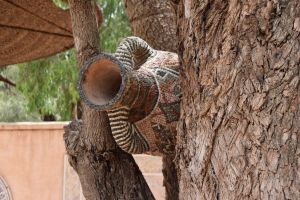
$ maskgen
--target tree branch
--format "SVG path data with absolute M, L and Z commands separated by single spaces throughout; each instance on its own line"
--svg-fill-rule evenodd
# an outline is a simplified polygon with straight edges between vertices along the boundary
M 101 112 L 89 109 L 87 106 L 83 105 L 83 113 L 82 122 L 78 122 L 74 121 L 66 128 L 64 136 L 70 163 L 77 173 L 81 182 L 83 194 L 87 200 L 114 199 L 119 199 L 130 200 L 128 199 L 151 200 L 154 198 L 142 174 L 131 155 L 126 153 L 118 148 L 112 136 L 106 112 Z M 71 18 L 72 22 L 73 35 L 75 42 L 75 46 L 77 53 L 78 65 L 82 66 L 84 62 L 92 56 L 99 53 L 99 33 L 97 28 L 96 17 L 95 2 L 91 0 L 69 0 Z
M 11 86 L 16 87 L 16 84 L 10 80 L 6 78 L 1 75 L 0 76 L 0 81 L 4 82 Z

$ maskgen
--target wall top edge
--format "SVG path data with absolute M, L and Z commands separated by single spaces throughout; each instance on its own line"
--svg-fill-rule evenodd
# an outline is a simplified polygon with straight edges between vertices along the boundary
M 63 121 L 65 122 L 22 122 L 4 123 L 0 122 L 0 132 L 4 130 L 13 130 L 11 131 L 18 130 L 63 130 L 63 127 L 67 125 L 69 122 L 67 121 Z

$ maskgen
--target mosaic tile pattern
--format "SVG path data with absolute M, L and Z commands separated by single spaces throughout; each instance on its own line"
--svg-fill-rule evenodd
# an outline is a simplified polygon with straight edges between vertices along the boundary
M 80 72 L 80 79 L 78 88 L 81 99 L 89 106 L 95 109 L 106 110 L 109 118 L 113 136 L 117 144 L 125 151 L 129 153 L 136 154 L 146 153 L 154 155 L 158 155 L 174 153 L 176 138 L 176 126 L 180 113 L 180 103 L 181 93 L 179 83 L 179 62 L 177 54 L 163 51 L 157 51 L 151 48 L 146 42 L 139 38 L 135 37 L 130 37 L 123 40 L 119 46 L 114 56 L 103 54 L 98 55 L 90 59 Z M 105 59 L 119 67 L 120 74 L 122 79 L 119 90 L 113 98 L 104 104 L 94 104 L 86 97 L 81 84 L 84 82 L 84 74 L 93 63 L 102 59 Z
M 121 148 L 125 151 L 131 153 L 142 153 L 149 150 L 149 146 L 143 135 L 140 132 L 134 123 L 130 123 L 128 120 L 128 116 L 129 114 L 130 108 L 126 106 L 122 106 L 124 107 L 117 107 L 116 109 L 110 110 L 109 109 L 108 115 L 113 136 L 116 142 L 119 146 Z
M 9 188 L 8 187 L 8 186 L 2 177 L 0 175 L 0 200 L 12 200 L 12 199 Z
M 179 72 L 178 74 L 179 65 L 178 58 L 176 54 L 168 52 L 158 51 L 156 56 L 144 64 L 140 70 L 146 70 L 151 71 L 155 77 L 157 81 L 157 85 L 159 89 L 159 94 L 156 105 L 153 109 L 151 113 L 143 119 L 139 121 L 135 122 L 136 125 L 142 134 L 146 137 L 150 147 L 148 154 L 157 155 L 165 154 L 174 153 L 176 140 L 176 126 L 179 119 L 180 113 L 180 103 L 181 93 L 178 80 Z
M 117 104 L 113 106 L 113 110 L 120 113 L 124 106 L 128 107 L 127 117 L 119 115 L 115 117 L 111 114 L 112 110 L 108 110 L 108 114 L 111 122 L 111 126 L 114 137 L 121 148 L 127 152 L 136 154 L 143 153 L 154 155 L 158 155 L 174 153 L 176 140 L 176 126 L 180 113 L 180 103 L 181 93 L 178 78 L 179 74 L 178 72 L 179 64 L 177 55 L 173 53 L 161 51 L 157 51 L 156 55 L 137 69 L 130 72 L 127 76 L 128 81 L 121 99 Z M 134 127 L 135 132 L 130 135 L 129 131 L 133 129 L 130 127 Z M 121 136 L 119 127 L 123 127 L 123 131 Z M 126 122 L 128 126 L 123 126 Z

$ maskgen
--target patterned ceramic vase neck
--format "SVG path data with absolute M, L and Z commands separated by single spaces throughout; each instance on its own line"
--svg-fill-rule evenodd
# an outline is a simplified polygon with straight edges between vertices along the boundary
M 94 109 L 107 111 L 113 136 L 117 144 L 126 152 L 135 154 L 142 153 L 147 153 L 155 155 L 174 153 L 174 149 L 176 140 L 176 125 L 179 118 L 180 102 L 181 93 L 179 88 L 178 73 L 179 65 L 178 56 L 174 53 L 153 50 L 147 43 L 141 39 L 136 37 L 129 37 L 122 41 L 117 50 L 114 56 L 103 54 L 97 55 L 86 62 L 80 73 L 80 78 L 78 88 L 81 99 L 89 106 Z

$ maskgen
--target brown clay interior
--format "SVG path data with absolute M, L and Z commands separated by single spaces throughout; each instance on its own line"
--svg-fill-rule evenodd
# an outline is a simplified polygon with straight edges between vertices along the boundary
M 89 100 L 96 105 L 104 105 L 108 103 L 118 93 L 122 80 L 122 79 L 118 65 L 107 59 L 103 59 L 95 62 L 91 65 L 85 73 L 85 79 L 83 85 L 83 89 L 86 96 Z

